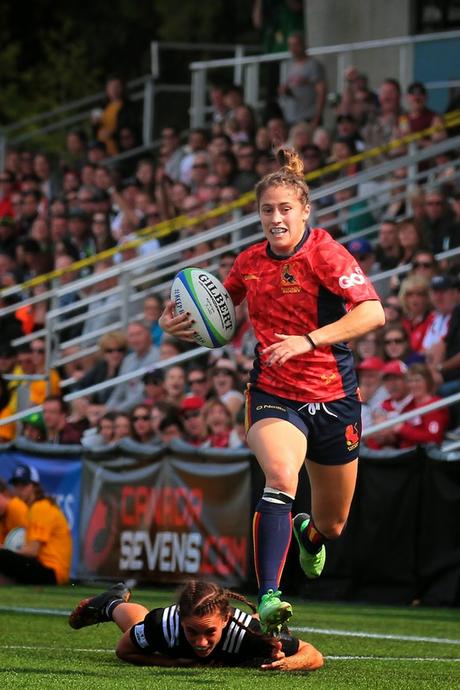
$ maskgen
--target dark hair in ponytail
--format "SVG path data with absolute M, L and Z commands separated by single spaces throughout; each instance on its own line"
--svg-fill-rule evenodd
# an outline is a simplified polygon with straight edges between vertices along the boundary
M 255 189 L 257 202 L 259 206 L 261 197 L 268 188 L 281 186 L 294 189 L 298 192 L 299 199 L 303 205 L 309 204 L 310 200 L 309 188 L 304 179 L 304 167 L 302 159 L 294 149 L 287 147 L 280 147 L 276 152 L 276 159 L 280 166 L 280 169 L 263 177 L 257 184 Z

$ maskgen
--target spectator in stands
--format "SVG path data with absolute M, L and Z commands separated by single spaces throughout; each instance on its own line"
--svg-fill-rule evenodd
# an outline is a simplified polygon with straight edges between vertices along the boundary
M 372 424 L 377 424 L 400 415 L 405 412 L 407 407 L 412 400 L 412 395 L 409 389 L 408 376 L 408 367 L 400 360 L 395 360 L 386 363 L 383 369 L 383 381 L 388 394 L 381 404 L 380 408 L 375 411 L 372 420 Z M 389 428 L 376 433 L 371 436 L 366 438 L 365 442 L 370 448 L 398 447 L 398 439 L 393 428 Z
M 80 444 L 81 432 L 75 425 L 68 422 L 69 408 L 66 402 L 60 396 L 48 396 L 43 403 L 43 417 L 46 433 L 46 440 L 48 443 L 61 444 Z
M 196 446 L 202 446 L 208 439 L 206 424 L 203 412 L 205 404 L 205 400 L 197 395 L 189 394 L 184 397 L 179 406 L 183 427 L 183 438 L 186 442 Z
M 2 171 L 4 172 L 0 172 L 0 218 L 7 217 L 14 218 L 16 214 L 16 211 L 12 204 L 12 195 L 14 188 L 14 174 L 7 170 Z
M 46 441 L 46 430 L 43 419 L 43 416 L 41 412 L 36 412 L 29 415 L 21 420 L 22 425 L 21 436 L 29 441 L 36 443 L 41 443 Z
M 98 335 L 103 329 L 117 322 L 120 314 L 119 305 L 120 296 L 113 293 L 113 289 L 117 286 L 117 276 L 111 276 L 101 280 L 96 278 L 90 289 L 90 296 L 100 295 L 88 305 L 82 332 L 82 336 L 87 336 L 84 342 L 86 346 L 96 344 Z M 95 277 L 100 275 L 112 268 L 111 261 L 101 261 L 96 264 L 93 273 Z
M 433 277 L 439 273 L 439 265 L 434 255 L 430 250 L 421 249 L 416 251 L 413 258 L 412 265 L 409 275 L 419 275 L 429 281 L 431 281 Z
M 146 405 L 142 404 L 136 406 L 133 411 L 131 416 L 132 434 L 132 438 L 138 442 L 141 443 L 151 444 L 155 442 L 155 434 L 152 427 L 151 420 L 151 409 Z
M 322 121 L 327 89 L 324 68 L 318 61 L 307 53 L 304 37 L 301 32 L 292 32 L 288 39 L 288 44 L 291 55 L 285 66 L 286 79 L 279 87 L 279 103 L 283 112 L 284 118 L 289 126 L 304 120 L 311 123 L 313 127 L 321 125 Z
M 178 416 L 179 410 L 178 406 L 172 404 L 164 400 L 162 400 L 153 404 L 151 410 L 151 420 L 152 428 L 158 440 L 160 440 L 160 429 L 159 431 L 160 424 L 164 418 L 168 417 L 169 418 Z
M 183 435 L 183 427 L 182 420 L 177 412 L 171 415 L 167 415 L 159 422 L 159 439 L 162 444 L 166 445 L 175 439 L 182 439 Z
M 163 369 L 154 369 L 144 374 L 142 379 L 144 386 L 144 393 L 143 404 L 149 406 L 150 409 L 158 402 L 163 401 L 165 397 L 165 392 L 163 384 L 164 382 L 164 373 Z
M 125 87 L 121 79 L 116 76 L 107 78 L 105 89 L 106 95 L 106 103 L 102 112 L 97 111 L 92 113 L 92 123 L 94 135 L 98 142 L 103 143 L 109 155 L 116 155 L 119 151 L 119 147 L 117 144 L 117 137 L 121 129 L 125 127 L 136 127 L 136 121 L 133 107 L 126 94 Z
M 383 353 L 385 361 L 401 360 L 407 365 L 422 360 L 422 357 L 411 349 L 408 334 L 401 322 L 386 323 L 383 332 Z
M 179 179 L 186 184 L 189 185 L 191 180 L 191 170 L 196 154 L 199 152 L 205 151 L 208 143 L 208 135 L 206 129 L 195 128 L 190 131 L 188 137 L 187 144 L 184 149 L 185 154 L 180 162 L 180 168 Z
M 161 149 L 164 156 L 164 169 L 166 174 L 174 181 L 179 180 L 180 176 L 180 165 L 185 153 L 183 148 L 181 147 L 179 134 L 177 128 L 173 126 L 167 126 L 162 129 L 161 136 Z
M 127 328 L 127 341 L 130 352 L 124 359 L 119 372 L 120 375 L 131 373 L 141 368 L 148 367 L 153 367 L 158 359 L 158 349 L 152 345 L 150 330 L 143 322 L 136 321 L 129 324 Z M 116 410 L 122 412 L 126 411 L 130 412 L 136 404 L 140 404 L 143 400 L 144 390 L 142 380 L 138 378 L 133 379 L 117 385 L 111 394 L 106 405 L 108 410 Z
M 59 180 L 55 172 L 51 168 L 50 162 L 47 156 L 41 152 L 35 155 L 33 163 L 34 168 L 34 172 L 39 179 L 39 188 L 43 196 L 47 198 L 49 201 L 55 198 L 58 194 L 60 190 Z
M 210 395 L 212 387 L 212 382 L 208 374 L 208 370 L 199 364 L 192 363 L 187 370 L 187 388 L 191 394 L 206 400 Z
M 102 252 L 115 246 L 116 242 L 111 232 L 109 217 L 105 214 L 101 212 L 96 212 L 92 214 L 91 223 L 91 233 L 94 239 L 95 245 L 95 253 Z
M 43 374 L 44 379 L 30 382 L 30 399 L 32 404 L 37 405 L 41 405 L 44 401 L 47 395 L 59 396 L 60 390 L 60 377 L 58 371 L 54 368 L 47 367 L 46 363 L 45 340 L 41 338 L 37 338 L 31 342 L 30 346 L 34 367 L 35 374 Z
M 355 257 L 361 269 L 365 275 L 370 276 L 376 272 L 375 259 L 375 251 L 370 241 L 365 238 L 357 238 L 348 242 L 347 247 L 348 251 Z
M 410 345 L 413 351 L 417 352 L 421 352 L 423 340 L 428 329 L 433 319 L 433 314 L 429 298 L 429 283 L 422 276 L 413 276 L 405 279 L 402 284 L 399 293 L 400 302 L 403 309 L 403 317 L 402 324 L 408 333 Z
M 460 238 L 460 226 L 458 222 L 455 222 L 453 211 L 442 188 L 438 187 L 428 191 L 425 196 L 425 216 L 421 223 L 421 229 L 427 245 L 435 254 L 458 246 Z
M 381 340 L 377 331 L 371 331 L 371 332 L 353 341 L 353 350 L 358 364 L 370 358 L 382 358 L 382 349 Z
M 205 404 L 203 413 L 208 435 L 208 440 L 205 446 L 220 448 L 227 448 L 229 445 L 230 434 L 233 427 L 233 420 L 231 412 L 224 403 L 217 399 L 212 398 Z
M 0 251 L 8 255 L 14 260 L 16 256 L 16 245 L 19 232 L 15 220 L 10 216 L 0 216 Z
M 235 186 L 241 195 L 253 189 L 255 183 L 258 181 L 259 177 L 255 169 L 256 157 L 256 149 L 253 143 L 248 142 L 242 144 L 237 148 L 236 153 L 238 172 Z
M 368 428 L 372 423 L 373 416 L 380 407 L 383 401 L 387 396 L 387 392 L 383 384 L 383 375 L 384 361 L 378 357 L 372 356 L 363 360 L 356 368 L 358 374 L 360 395 L 362 400 L 362 421 L 363 429 Z
M 458 303 L 458 290 L 453 278 L 448 275 L 439 275 L 432 278 L 430 284 L 430 301 L 433 307 L 433 317 L 425 333 L 422 343 L 421 349 L 425 354 L 428 362 L 434 361 L 440 361 L 435 352 L 443 343 L 448 331 L 449 325 L 451 319 L 455 308 Z
M 77 253 L 79 259 L 84 259 L 96 253 L 96 244 L 94 238 L 91 233 L 90 226 L 90 216 L 82 209 L 77 207 L 69 210 L 68 217 L 68 228 L 69 238 Z
M 14 414 L 15 410 L 12 392 L 6 381 L 0 373 L 0 421 Z M 6 443 L 14 439 L 16 432 L 16 423 L 0 424 L 0 443 Z
M 213 386 L 216 396 L 228 409 L 232 415 L 233 420 L 244 402 L 244 397 L 239 388 L 239 381 L 237 371 L 237 366 L 233 360 L 222 357 L 217 360 L 212 371 L 212 378 Z
M 87 161 L 87 150 L 88 140 L 86 132 L 83 130 L 72 130 L 67 134 L 66 141 L 66 151 L 61 162 L 61 167 L 68 167 L 81 172 Z
M 370 115 L 368 122 L 361 131 L 367 148 L 371 148 L 384 145 L 394 138 L 399 119 L 402 113 L 401 100 L 401 89 L 398 81 L 388 77 L 381 85 L 378 92 L 379 110 L 375 116 Z M 382 157 L 386 158 L 387 154 Z
M 119 412 L 115 412 L 114 426 L 113 437 L 113 442 L 117 442 L 125 438 L 130 438 L 133 432 L 131 419 L 130 415 L 125 413 Z
M 413 219 L 409 218 L 398 223 L 398 237 L 401 250 L 401 257 L 398 266 L 404 266 L 412 263 L 417 252 L 424 248 L 423 234 L 418 224 Z M 398 292 L 401 286 L 400 278 L 395 274 L 390 281 L 391 291 Z
M 107 412 L 101 416 L 98 422 L 97 427 L 98 433 L 104 445 L 108 445 L 114 440 L 115 424 L 115 418 L 116 416 L 114 412 Z
M 398 121 L 398 131 L 400 136 L 425 130 L 440 121 L 439 116 L 427 107 L 427 91 L 425 86 L 420 82 L 413 82 L 408 86 L 406 98 L 408 107 L 407 113 L 401 114 Z M 423 147 L 428 146 L 432 143 L 431 136 L 427 137 L 417 141 L 419 146 Z
M 340 210 L 340 229 L 346 235 L 348 235 L 372 228 L 375 224 L 375 219 L 367 208 L 367 201 L 358 198 L 358 189 L 355 187 L 348 187 L 337 191 L 334 195 L 335 202 L 345 204 Z
M 388 295 L 385 300 L 383 304 L 384 309 L 385 313 L 385 322 L 387 326 L 394 325 L 399 325 L 402 318 L 402 308 L 400 304 L 399 299 L 396 295 Z
M 401 257 L 401 249 L 399 243 L 399 238 L 396 221 L 394 219 L 385 217 L 380 224 L 377 241 L 375 256 L 379 269 L 383 271 L 389 270 L 396 267 L 400 261 Z
M 430 364 L 435 381 L 438 388 L 438 394 L 444 397 L 460 391 L 460 304 L 457 304 L 452 313 L 446 333 L 435 356 L 430 358 Z M 456 406 L 455 415 L 455 423 L 460 425 L 460 411 Z M 453 284 L 458 288 L 458 280 Z M 449 277 L 450 281 L 453 279 Z
M 41 192 L 36 189 L 32 189 L 29 191 L 22 191 L 22 201 L 19 214 L 16 220 L 20 235 L 25 237 L 29 235 L 33 223 L 39 216 L 43 198 Z
M 14 487 L 15 494 L 29 506 L 28 523 L 26 530 L 25 542 L 16 553 L 8 549 L 0 549 L 0 574 L 7 580 L 23 584 L 65 584 L 69 579 L 72 550 L 72 540 L 69 526 L 63 513 L 57 506 L 53 498 L 45 496 L 38 473 L 34 468 L 21 464 L 16 467 L 10 480 Z
M 165 400 L 169 403 L 178 407 L 185 394 L 186 377 L 184 368 L 180 365 L 173 365 L 166 370 L 164 380 L 164 387 L 166 395 Z
M 121 366 L 127 351 L 127 342 L 126 337 L 122 331 L 112 331 L 101 336 L 98 341 L 99 350 L 100 350 L 99 358 L 95 363 L 78 381 L 73 389 L 78 391 L 114 378 L 119 374 Z M 106 388 L 89 395 L 90 403 L 103 405 L 106 404 L 112 393 L 113 389 Z
M 5 538 L 12 529 L 19 528 L 27 528 L 28 522 L 28 514 L 29 510 L 27 504 L 20 498 L 11 492 L 6 481 L 0 478 L 0 547 L 4 544 Z
M 442 408 L 417 416 L 395 426 L 394 431 L 398 440 L 398 446 L 402 448 L 420 444 L 433 443 L 440 444 L 443 440 L 448 425 L 449 417 L 447 408 Z M 433 377 L 428 366 L 421 364 L 414 364 L 409 367 L 408 378 L 409 390 L 412 395 L 412 401 L 406 406 L 405 411 L 410 411 L 441 399 L 434 394 L 435 386 Z

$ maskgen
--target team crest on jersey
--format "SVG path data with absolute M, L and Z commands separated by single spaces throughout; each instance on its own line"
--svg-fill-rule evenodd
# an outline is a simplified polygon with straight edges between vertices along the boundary
M 357 426 L 357 423 L 348 425 L 345 429 L 345 436 L 347 448 L 350 451 L 354 450 L 358 445 L 360 438 Z
M 328 374 L 323 374 L 322 373 L 321 378 L 325 383 L 327 385 L 328 385 L 333 382 L 336 378 L 336 373 L 332 372 L 334 373 Z
M 286 263 L 281 268 L 281 291 L 284 293 L 296 293 L 301 291 L 301 288 L 293 271 L 290 263 Z

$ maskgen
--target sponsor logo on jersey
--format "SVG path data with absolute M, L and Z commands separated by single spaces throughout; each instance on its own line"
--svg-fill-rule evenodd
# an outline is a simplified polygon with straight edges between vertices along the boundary
M 259 276 L 258 276 L 254 274 L 246 274 L 244 275 L 243 276 L 243 280 L 247 281 L 252 280 L 259 280 Z
M 322 374 L 320 378 L 327 385 L 328 385 L 333 382 L 336 378 L 336 373 L 333 373 L 329 374 Z
M 354 286 L 362 285 L 366 283 L 366 277 L 363 272 L 362 269 L 356 266 L 354 271 L 351 274 L 347 275 L 340 276 L 339 281 L 339 285 L 342 289 L 346 289 L 350 288 Z
M 360 438 L 356 422 L 355 424 L 351 424 L 346 427 L 345 432 L 345 436 L 347 448 L 350 451 L 354 450 L 358 445 Z
M 281 268 L 281 291 L 284 293 L 297 293 L 301 291 L 301 288 L 293 271 L 290 263 L 285 263 Z

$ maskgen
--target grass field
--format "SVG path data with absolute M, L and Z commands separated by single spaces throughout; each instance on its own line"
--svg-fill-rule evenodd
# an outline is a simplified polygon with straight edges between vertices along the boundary
M 293 690 L 309 688 L 333 690 L 348 688 L 355 690 L 428 690 L 460 688 L 460 612 L 454 609 L 400 608 L 337 604 L 313 603 L 293 599 L 295 616 L 291 620 L 294 634 L 313 643 L 326 657 L 325 667 L 313 673 L 278 673 L 247 669 L 163 669 L 130 666 L 116 659 L 113 651 L 119 630 L 111 623 L 74 631 L 68 626 L 66 614 L 79 599 L 99 591 L 85 587 L 40 588 L 2 587 L 0 591 L 0 689 L 50 690 L 59 689 L 123 689 L 202 690 L 206 688 L 266 690 Z M 152 608 L 170 603 L 174 594 L 168 591 L 138 590 L 132 599 Z

